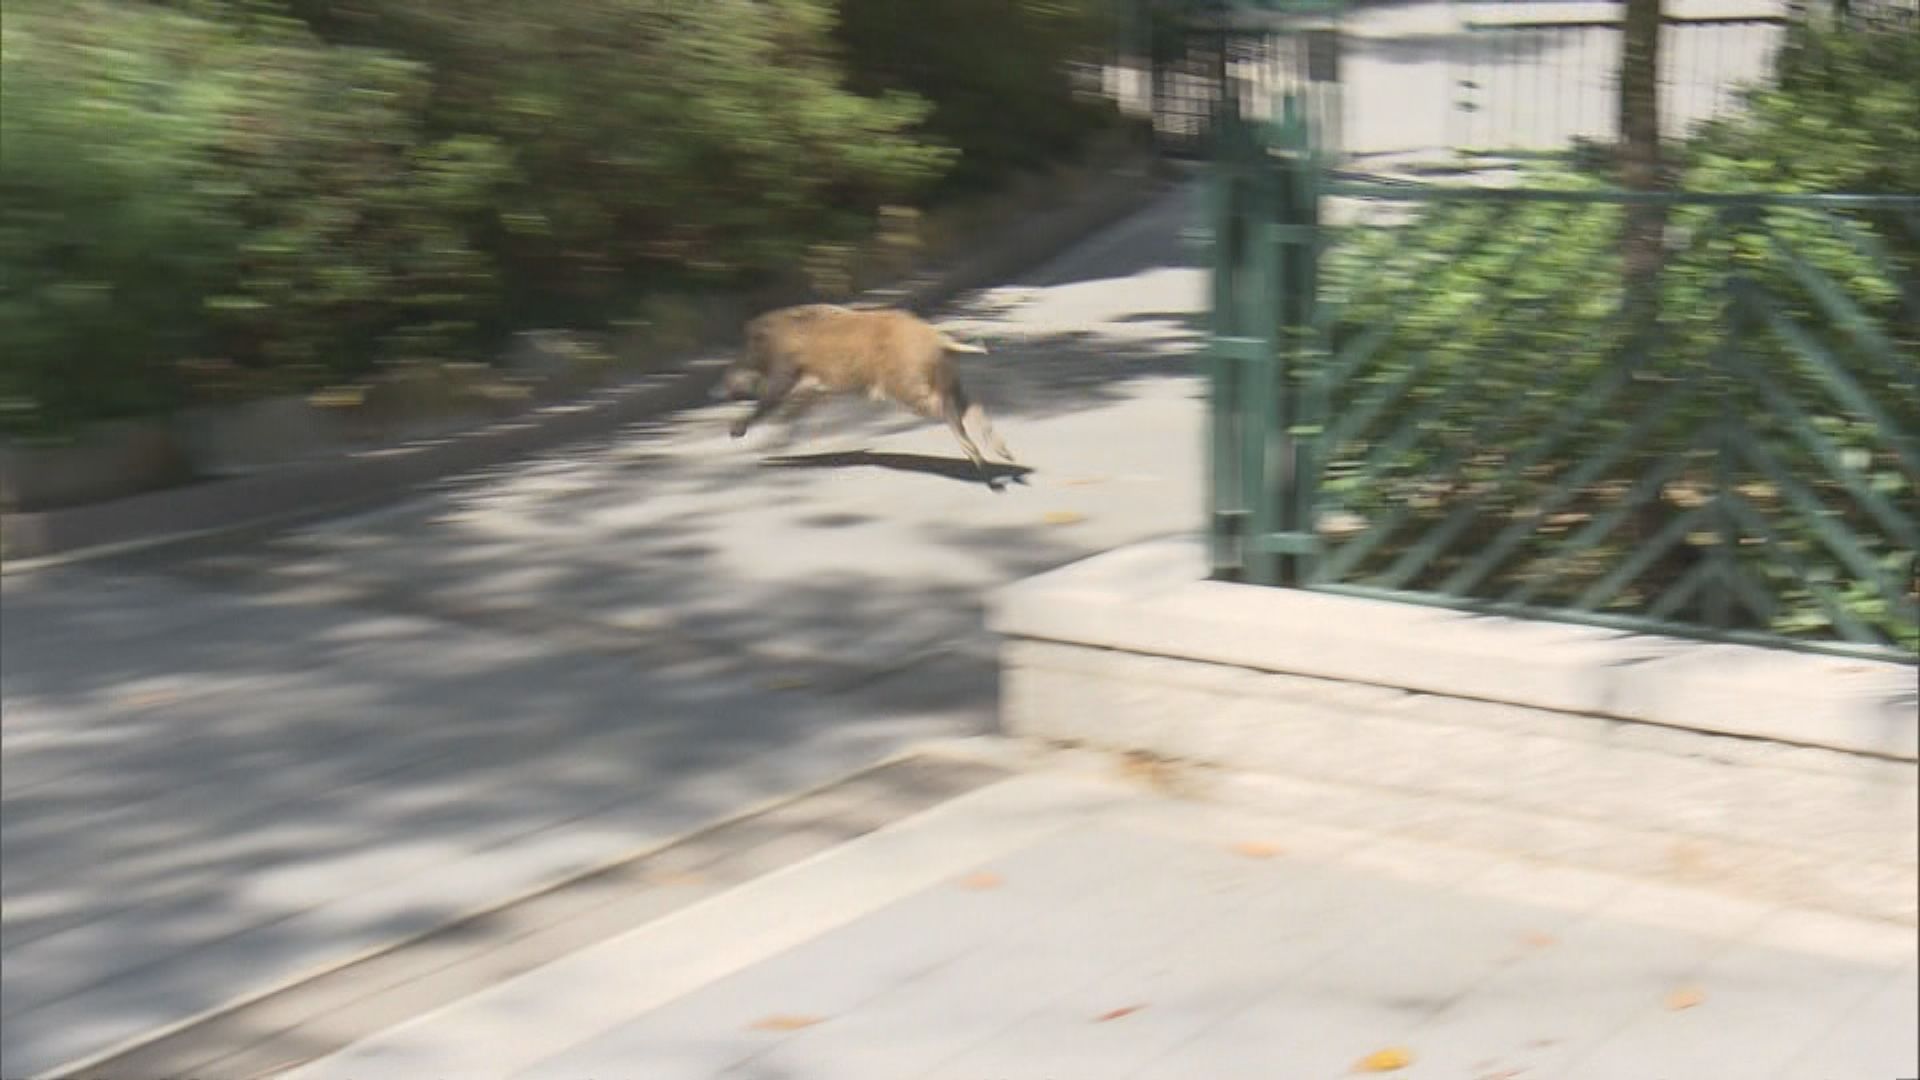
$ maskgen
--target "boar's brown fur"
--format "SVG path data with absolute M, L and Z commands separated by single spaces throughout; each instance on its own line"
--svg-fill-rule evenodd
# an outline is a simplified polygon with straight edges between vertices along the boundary
M 772 311 L 747 323 L 744 351 L 726 373 L 725 390 L 730 397 L 757 397 L 753 410 L 734 423 L 730 432 L 737 439 L 795 393 L 864 393 L 876 400 L 891 401 L 929 419 L 943 419 L 975 467 L 985 472 L 986 461 L 967 429 L 973 423 L 997 458 L 1014 463 L 980 406 L 968 401 L 948 353 L 984 353 L 985 349 L 959 342 L 909 312 L 889 309 L 858 309 L 813 303 Z

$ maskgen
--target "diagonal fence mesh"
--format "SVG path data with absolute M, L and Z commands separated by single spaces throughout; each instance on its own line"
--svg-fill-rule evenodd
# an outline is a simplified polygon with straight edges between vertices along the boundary
M 1854 646 L 1910 654 L 1920 647 L 1914 554 L 1920 547 L 1920 245 L 1912 234 L 1920 199 L 1903 197 L 1630 195 L 1577 185 L 1511 190 L 1334 185 L 1321 233 L 1315 320 L 1285 368 L 1292 402 L 1313 403 L 1320 415 L 1295 414 L 1290 429 L 1314 471 L 1275 479 L 1276 500 L 1306 500 L 1318 550 L 1304 562 L 1304 584 L 1686 632 Z M 1658 210 L 1669 244 L 1657 276 L 1631 280 L 1618 253 L 1623 218 L 1634 203 Z

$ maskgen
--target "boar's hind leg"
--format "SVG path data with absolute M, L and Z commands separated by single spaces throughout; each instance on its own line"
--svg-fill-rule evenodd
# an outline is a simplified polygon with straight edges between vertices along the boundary
M 984 478 L 987 474 L 987 464 L 985 458 L 965 427 L 965 419 L 973 408 L 958 380 L 949 369 L 941 380 L 940 395 L 940 413 L 971 462 Z
M 975 402 L 967 408 L 963 417 L 963 424 L 973 423 L 994 455 L 1009 464 L 1019 464 L 993 427 L 990 420 L 982 407 Z

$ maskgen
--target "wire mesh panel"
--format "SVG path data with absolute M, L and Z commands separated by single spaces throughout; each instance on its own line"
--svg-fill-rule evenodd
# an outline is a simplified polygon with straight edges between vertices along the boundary
M 1152 114 L 1156 140 L 1163 152 L 1173 157 L 1201 158 L 1209 152 L 1216 114 L 1227 93 L 1226 39 L 1221 34 L 1184 28 L 1178 34 L 1163 34 L 1156 38 L 1152 70 Z
M 1705 194 L 1619 191 L 1592 164 L 1511 166 L 1497 186 L 1438 187 L 1329 170 L 1328 134 L 1338 132 L 1338 49 L 1316 56 L 1312 30 L 1296 19 L 1284 34 L 1212 37 L 1219 84 L 1206 119 L 1213 298 L 1210 529 L 1214 577 L 1692 635 L 1920 660 L 1920 196 Z M 1482 111 L 1476 143 L 1502 151 L 1616 137 L 1619 29 L 1610 16 L 1543 19 L 1536 1 L 1525 18 L 1474 41 L 1509 51 L 1475 90 L 1512 108 Z M 1662 95 L 1670 133 L 1731 106 L 1739 84 L 1765 73 L 1773 52 L 1778 20 L 1735 13 L 1670 18 L 1663 41 Z M 1379 24 L 1367 58 L 1375 76 L 1385 62 Z
M 1260 0 L 1239 5 L 1196 2 L 1149 4 L 1153 127 L 1160 150 L 1170 156 L 1197 159 L 1214 157 L 1221 110 L 1231 103 L 1237 118 L 1265 122 L 1278 120 L 1282 101 L 1292 100 L 1313 128 L 1320 152 L 1329 153 L 1340 144 L 1340 67 L 1339 4 L 1333 0 Z
M 1319 544 L 1307 581 L 1319 587 L 1669 631 L 1844 646 L 1911 657 L 1920 644 L 1914 556 L 1920 537 L 1920 197 L 1638 196 L 1563 184 L 1559 191 L 1342 186 L 1321 267 L 1314 361 L 1296 366 L 1296 396 L 1319 404 L 1307 423 L 1317 469 L 1292 482 L 1274 477 L 1274 499 L 1307 502 Z M 1623 215 L 1634 212 L 1659 214 L 1671 242 L 1657 277 L 1633 278 L 1618 255 Z
M 1617 133 L 1619 64 L 1622 35 L 1618 4 L 1568 4 L 1483 0 L 1455 6 L 1465 32 L 1456 39 L 1450 63 L 1454 93 L 1448 138 L 1451 148 L 1470 152 L 1559 151 L 1578 140 L 1607 140 Z M 1659 78 L 1664 136 L 1677 139 L 1702 122 L 1737 108 L 1740 89 L 1765 79 L 1788 26 L 1785 14 L 1757 3 L 1748 11 L 1714 15 L 1668 14 L 1663 21 Z

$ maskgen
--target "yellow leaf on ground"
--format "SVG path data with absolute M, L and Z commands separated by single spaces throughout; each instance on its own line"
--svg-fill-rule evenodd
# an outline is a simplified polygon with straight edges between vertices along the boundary
M 1666 1007 L 1671 1010 L 1678 1011 L 1692 1008 L 1702 1003 L 1705 999 L 1705 995 L 1701 990 L 1691 987 L 1685 987 L 1675 990 L 1668 995 L 1665 1001 Z
M 981 871 L 969 875 L 961 879 L 959 883 L 962 888 L 976 891 L 997 888 L 1003 884 L 1003 878 L 998 874 L 988 871 Z
M 654 870 L 647 873 L 645 879 L 647 883 L 656 886 L 689 886 L 702 884 L 707 880 L 704 876 L 696 872 L 684 870 Z
M 775 1014 L 756 1021 L 751 1026 L 754 1030 L 773 1031 L 796 1031 L 823 1023 L 825 1018 L 800 1014 Z
M 348 386 L 327 387 L 313 392 L 308 399 L 311 405 L 322 408 L 342 408 L 359 406 L 365 402 L 368 390 L 363 386 Z
M 131 709 L 143 709 L 168 704 L 176 698 L 175 694 L 162 690 L 146 690 L 128 693 L 122 696 L 118 703 L 121 707 Z
M 1522 944 L 1532 948 L 1544 948 L 1557 944 L 1558 940 L 1554 935 L 1538 931 L 1525 934 L 1522 938 Z
M 1367 1073 L 1395 1071 L 1411 1064 L 1413 1057 L 1410 1051 L 1401 1047 L 1389 1047 L 1368 1055 L 1355 1064 L 1353 1071 Z
M 1046 513 L 1043 517 L 1043 523 L 1050 525 L 1066 525 L 1078 523 L 1086 520 L 1086 515 L 1073 511 L 1054 511 Z
M 1232 850 L 1237 854 L 1251 858 L 1272 858 L 1282 854 L 1283 849 L 1277 845 L 1266 841 L 1250 840 L 1234 844 Z

